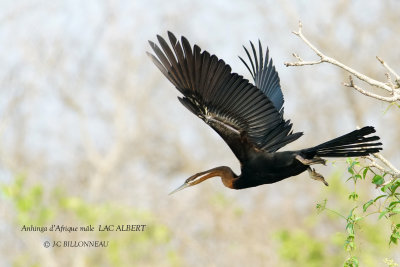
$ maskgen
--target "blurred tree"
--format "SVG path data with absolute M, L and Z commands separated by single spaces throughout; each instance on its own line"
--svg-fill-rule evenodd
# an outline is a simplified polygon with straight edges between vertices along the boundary
M 328 198 L 327 206 L 348 216 L 350 207 L 348 197 L 354 190 L 354 183 L 341 177 L 342 191 L 332 185 L 327 189 L 303 176 L 238 194 L 224 191 L 218 181 L 206 183 L 197 189 L 168 198 L 167 193 L 184 178 L 190 174 L 217 164 L 234 166 L 236 161 L 216 134 L 199 120 L 195 121 L 177 102 L 175 92 L 162 78 L 146 56 L 147 41 L 157 34 L 172 30 L 199 42 L 200 46 L 222 57 L 239 73 L 247 72 L 235 55 L 241 52 L 241 44 L 259 39 L 268 46 L 279 73 L 286 101 L 285 113 L 293 120 L 295 130 L 308 132 L 293 148 L 324 140 L 322 136 L 337 136 L 359 125 L 374 124 L 384 143 L 384 156 L 395 166 L 399 166 L 398 140 L 400 136 L 398 112 L 393 108 L 383 115 L 387 107 L 352 90 L 344 90 L 337 81 L 348 81 L 348 74 L 331 66 L 322 65 L 317 68 L 284 68 L 283 61 L 287 61 L 293 51 L 305 58 L 314 54 L 289 35 L 300 18 L 307 27 L 307 36 L 321 51 L 373 78 L 386 81 L 380 63 L 376 64 L 375 55 L 387 61 L 394 70 L 398 70 L 400 38 L 398 13 L 400 2 L 393 0 L 372 2 L 360 1 L 206 1 L 198 2 L 178 0 L 168 1 L 26 1 L 2 1 L 0 5 L 0 46 L 0 184 L 3 189 L 0 194 L 0 253 L 3 265 L 72 266 L 112 266 L 136 264 L 142 266 L 277 266 L 290 264 L 291 260 L 280 253 L 282 246 L 305 245 L 303 253 L 316 262 L 345 261 L 347 257 L 342 246 L 346 238 L 344 220 L 328 214 L 317 216 L 313 210 L 317 200 Z M 92 222 L 125 223 L 129 220 L 147 224 L 154 229 L 142 235 L 109 235 L 111 247 L 106 250 L 85 250 L 45 249 L 42 245 L 47 236 L 41 233 L 22 233 L 20 223 L 67 224 L 75 226 Z M 355 228 L 357 249 L 355 253 L 361 264 L 368 262 L 385 265 L 383 260 L 400 262 L 395 244 L 387 245 L 392 232 L 385 232 L 376 238 L 373 234 L 389 227 L 372 228 L 388 221 L 368 218 Z M 357 181 L 359 208 L 356 214 L 362 215 L 362 205 L 379 195 L 367 185 L 372 174 L 368 171 L 368 179 Z M 331 170 L 349 168 L 346 163 L 337 162 Z M 71 236 L 74 240 L 98 237 L 89 233 L 83 236 Z M 285 241 L 275 237 L 282 231 L 288 233 Z M 362 248 L 376 243 L 376 253 Z M 316 221 L 312 228 L 306 224 L 312 219 Z M 307 246 L 298 241 L 312 239 Z M 379 203 L 367 208 L 370 213 Z M 188 125 L 177 130 L 176 125 Z

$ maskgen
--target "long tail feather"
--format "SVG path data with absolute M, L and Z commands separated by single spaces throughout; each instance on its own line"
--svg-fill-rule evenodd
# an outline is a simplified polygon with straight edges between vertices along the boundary
M 380 138 L 377 136 L 366 136 L 376 132 L 373 126 L 368 126 L 363 128 L 349 133 L 326 142 L 314 147 L 302 150 L 302 152 L 307 158 L 311 158 L 315 156 L 324 157 L 344 157 L 365 156 L 372 153 L 376 153 L 382 150 L 382 143 L 377 142 Z

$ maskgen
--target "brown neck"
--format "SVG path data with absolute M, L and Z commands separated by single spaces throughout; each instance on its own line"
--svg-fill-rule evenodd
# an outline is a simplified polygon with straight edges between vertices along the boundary
M 199 173 L 198 173 L 187 179 L 188 180 L 186 181 L 191 183 L 191 185 L 195 185 L 213 177 L 221 177 L 221 179 L 224 185 L 229 188 L 233 189 L 234 187 L 233 183 L 237 178 L 237 176 L 229 167 L 225 166 L 221 166 Z

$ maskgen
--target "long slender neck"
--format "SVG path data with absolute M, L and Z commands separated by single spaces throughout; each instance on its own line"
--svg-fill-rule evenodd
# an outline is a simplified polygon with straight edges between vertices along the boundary
M 221 177 L 221 179 L 224 185 L 229 188 L 234 189 L 234 182 L 237 178 L 238 177 L 229 167 L 225 166 L 221 166 L 202 172 L 198 173 L 188 178 L 186 182 L 190 182 L 191 185 L 195 185 L 213 177 Z

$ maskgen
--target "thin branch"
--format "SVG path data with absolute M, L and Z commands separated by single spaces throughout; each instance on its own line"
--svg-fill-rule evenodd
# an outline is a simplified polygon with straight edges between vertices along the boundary
M 284 64 L 288 67 L 289 66 L 301 66 L 321 64 L 321 63 L 326 62 L 341 68 L 346 71 L 358 78 L 358 79 L 378 88 L 385 90 L 391 93 L 392 96 L 388 97 L 383 96 L 372 93 L 365 90 L 355 85 L 353 81 L 349 84 L 344 84 L 345 86 L 353 88 L 363 94 L 367 96 L 388 102 L 395 102 L 400 100 L 400 90 L 396 90 L 400 87 L 400 82 L 399 75 L 392 70 L 385 62 L 378 57 L 377 58 L 386 69 L 396 77 L 396 82 L 397 86 L 389 85 L 383 82 L 378 81 L 363 74 L 349 67 L 335 59 L 325 55 L 319 50 L 303 35 L 302 28 L 302 24 L 303 23 L 299 22 L 299 27 L 298 32 L 292 32 L 297 36 L 308 46 L 313 50 L 320 59 L 319 61 L 303 61 L 298 55 L 294 54 L 292 55 L 299 61 L 295 62 L 287 62 Z
M 394 95 L 395 94 L 395 90 L 397 87 L 392 81 L 391 77 L 389 73 L 385 73 L 386 79 L 387 77 L 387 81 L 388 87 L 389 85 L 392 89 L 391 95 Z
M 367 96 L 383 101 L 391 103 L 396 101 L 400 100 L 400 95 L 396 95 L 393 90 L 393 95 L 391 96 L 383 96 L 367 91 L 360 87 L 354 84 L 354 82 L 352 76 L 349 76 L 349 83 L 343 83 L 344 86 L 348 87 L 353 88 L 359 92 Z
M 380 58 L 381 57 L 376 56 L 377 60 L 394 76 L 396 78 L 397 86 L 400 87 L 400 75 L 397 74 L 385 61 Z
M 399 170 L 385 158 L 379 153 L 375 153 L 374 152 L 373 157 L 369 156 L 364 157 L 364 158 L 369 160 L 370 162 L 369 167 L 373 167 L 379 170 L 384 173 L 386 173 L 392 176 L 392 178 L 381 185 L 379 186 L 384 186 L 391 183 L 397 179 L 400 178 L 400 170 Z M 378 159 L 388 168 L 385 168 L 376 162 L 376 159 Z
M 378 159 L 394 172 L 394 176 L 399 176 L 400 178 L 400 170 L 399 170 L 385 158 L 379 153 L 374 153 L 373 156 Z

